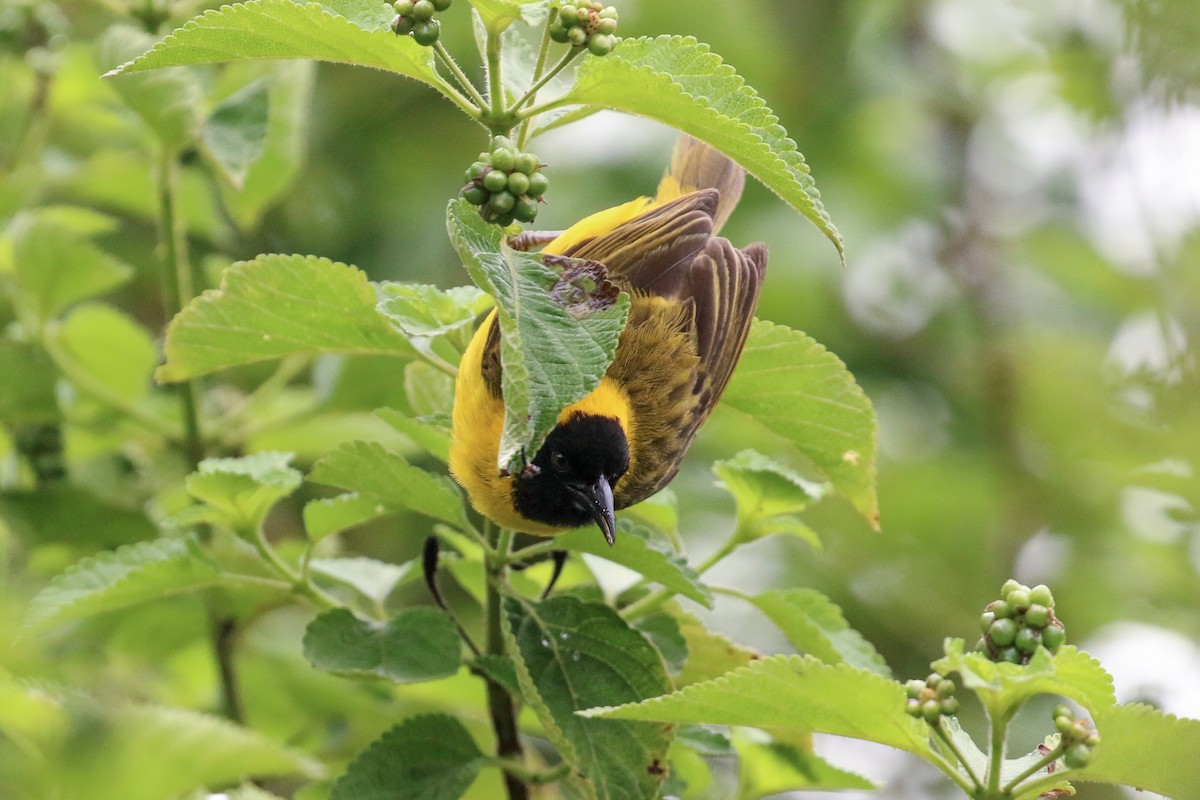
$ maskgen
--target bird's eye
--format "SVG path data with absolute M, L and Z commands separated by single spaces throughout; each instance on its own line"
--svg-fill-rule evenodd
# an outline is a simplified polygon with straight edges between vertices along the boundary
M 551 452 L 550 457 L 551 466 L 558 472 L 566 472 L 570 470 L 570 465 L 565 455 L 560 451 L 556 450 Z

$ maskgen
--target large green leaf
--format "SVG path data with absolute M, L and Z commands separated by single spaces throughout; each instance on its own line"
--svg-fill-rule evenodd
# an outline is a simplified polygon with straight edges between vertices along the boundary
M 81 560 L 56 577 L 31 602 L 26 622 L 30 627 L 59 623 L 126 607 L 215 584 L 220 580 L 220 570 L 201 549 L 193 538 L 161 539 L 128 545 Z
M 610 547 L 594 526 L 575 530 L 555 538 L 555 544 L 566 550 L 592 554 L 633 570 L 673 591 L 707 607 L 712 607 L 712 595 L 693 568 L 689 566 L 684 558 L 652 538 L 651 532 L 646 528 L 623 518 L 618 523 L 618 529 L 614 545 Z
M 843 254 L 842 239 L 823 206 L 806 162 L 769 107 L 732 67 L 692 37 L 664 36 L 624 40 L 605 58 L 586 58 L 579 67 L 575 87 L 561 98 L 560 104 L 614 109 L 654 119 L 684 131 L 724 152 L 818 227 Z
M 107 77 L 166 67 L 255 59 L 304 58 L 376 68 L 419 80 L 441 89 L 446 84 L 434 70 L 432 49 L 422 47 L 409 37 L 397 37 L 388 30 L 370 30 L 315 3 L 297 3 L 290 0 L 251 0 L 205 12 L 175 31 L 146 52 L 111 71 Z
M 178 314 L 168 327 L 165 346 L 166 363 L 157 370 L 157 378 L 165 382 L 180 381 L 234 366 L 293 355 L 315 355 L 329 352 L 413 356 L 412 345 L 376 311 L 376 294 L 365 274 L 353 267 L 310 256 L 262 255 L 251 261 L 239 262 L 225 271 L 219 289 L 206 291 Z
M 357 493 L 363 497 L 370 498 L 396 509 L 408 509 L 462 528 L 469 526 L 466 516 L 461 492 L 450 478 L 432 474 L 410 464 L 400 456 L 375 443 L 358 441 L 344 444 L 318 461 L 310 473 L 310 480 Z
M 688 686 L 670 695 L 613 708 L 596 708 L 585 713 L 590 717 L 682 723 L 721 724 L 813 731 L 877 742 L 921 755 L 930 753 L 927 725 L 905 713 L 905 687 L 876 674 L 845 665 L 828 665 L 811 656 L 775 656 L 755 662 L 721 678 Z
M 801 588 L 769 591 L 755 596 L 733 593 L 758 607 L 784 634 L 793 646 L 830 664 L 844 663 L 891 678 L 891 672 L 883 658 L 861 634 L 849 626 L 839 607 L 821 593 L 811 589 Z
M 262 452 L 238 458 L 210 458 L 201 462 L 197 470 L 186 478 L 187 491 L 219 514 L 225 525 L 242 534 L 252 533 L 261 526 L 270 510 L 278 501 L 298 488 L 303 479 L 301 473 L 289 466 L 293 454 L 274 452 Z
M 329 800 L 457 800 L 469 787 L 486 760 L 468 731 L 457 719 L 444 715 L 427 715 L 411 718 L 387 732 L 351 763 L 332 789 Z
M 433 680 L 455 674 L 461 663 L 461 644 L 454 625 L 445 613 L 433 607 L 411 607 L 403 610 L 384 623 L 371 622 L 358 618 L 349 609 L 339 608 L 323 612 L 310 622 L 305 632 L 303 644 L 305 658 L 316 668 L 341 675 L 382 677 L 397 683 L 412 683 Z
M 842 361 L 805 334 L 780 325 L 759 320 L 754 323 L 742 355 L 722 400 L 726 405 L 747 414 L 792 445 L 874 525 L 878 526 L 878 502 L 876 492 L 876 422 L 873 407 Z
M 1197 800 L 1200 796 L 1200 782 L 1197 778 L 1196 758 L 1200 751 L 1200 720 L 1178 718 L 1141 704 L 1129 704 L 1103 709 L 1094 714 L 1094 721 L 1102 739 L 1094 751 L 1092 760 L 1081 773 L 1071 773 L 1071 779 L 1120 784 L 1182 800 Z
M 603 268 L 594 262 L 575 262 L 558 270 L 546 265 L 539 255 L 510 250 L 504 243 L 501 228 L 483 221 L 476 208 L 460 199 L 450 203 L 447 218 L 451 240 L 473 280 L 496 300 L 501 334 L 502 387 L 506 408 L 504 428 L 498 455 L 498 468 L 515 473 L 537 452 L 562 408 L 584 397 L 598 385 L 611 361 L 629 310 L 629 298 L 604 279 Z
M 450 417 L 447 411 L 437 415 L 424 416 L 413 418 L 391 408 L 380 408 L 374 412 L 377 417 L 445 464 L 449 463 L 449 454 L 451 443 L 451 426 Z
M 656 795 L 665 775 L 666 753 L 672 737 L 671 729 L 658 725 L 590 719 L 575 713 L 595 705 L 633 702 L 665 692 L 670 687 L 659 653 L 606 604 L 584 602 L 575 597 L 558 596 L 537 604 L 510 602 L 509 611 L 520 678 L 524 669 L 545 706 L 540 712 L 549 714 L 549 721 L 573 746 L 572 764 L 589 782 L 599 800 L 639 800 Z

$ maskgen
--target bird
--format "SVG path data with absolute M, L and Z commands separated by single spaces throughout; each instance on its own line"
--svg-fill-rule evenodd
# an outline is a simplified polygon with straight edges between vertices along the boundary
M 593 214 L 572 225 L 543 247 L 542 254 L 593 260 L 606 266 L 609 280 L 631 297 L 630 309 L 611 364 L 594 391 L 563 409 L 529 466 L 515 475 L 503 472 L 496 466 L 505 410 L 501 386 L 500 329 L 494 309 L 478 327 L 461 359 L 456 382 L 449 467 L 476 510 L 504 529 L 550 537 L 595 522 L 609 545 L 615 544 L 615 511 L 638 503 L 665 487 L 675 476 L 692 441 L 722 395 L 744 347 L 758 303 L 767 266 L 767 247 L 759 242 L 739 249 L 717 234 L 741 198 L 746 172 L 731 159 L 699 140 L 686 135 L 681 138 L 653 197 L 642 197 Z

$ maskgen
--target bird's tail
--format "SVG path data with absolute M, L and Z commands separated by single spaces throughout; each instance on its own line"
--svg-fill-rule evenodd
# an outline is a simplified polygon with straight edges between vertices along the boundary
M 675 148 L 670 166 L 660 182 L 652 205 L 657 206 L 694 191 L 711 188 L 719 191 L 719 201 L 714 219 L 713 234 L 717 233 L 731 214 L 741 197 L 745 181 L 745 172 L 741 167 L 720 152 L 694 137 L 685 135 L 680 138 Z

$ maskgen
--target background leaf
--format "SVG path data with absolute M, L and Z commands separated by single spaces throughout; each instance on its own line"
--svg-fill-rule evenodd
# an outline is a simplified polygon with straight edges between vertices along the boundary
M 738 523 L 734 537 L 737 542 L 750 541 L 776 533 L 784 532 L 799 536 L 818 550 L 821 545 L 819 536 L 793 515 L 802 511 L 825 494 L 827 486 L 806 479 L 790 468 L 755 451 L 745 449 L 732 458 L 713 462 L 712 471 L 720 479 L 719 484 L 733 495 L 736 503 Z
M 200 110 L 203 99 L 202 89 L 196 74 L 180 69 L 173 69 L 150 75 L 130 76 L 110 84 L 125 104 L 141 118 L 168 151 L 180 150 L 194 140 L 200 126 Z M 102 69 L 113 68 L 153 45 L 156 37 L 125 25 L 116 25 L 109 28 L 101 38 L 97 58 Z
M 365 497 L 356 493 L 348 493 L 332 498 L 312 500 L 305 505 L 303 512 L 305 530 L 311 540 L 318 541 L 336 533 L 391 512 L 391 508 L 372 497 Z
M 201 130 L 200 140 L 205 152 L 227 180 L 236 187 L 241 187 L 250 168 L 262 155 L 268 130 L 269 110 L 269 81 L 264 78 L 253 82 L 221 101 L 209 116 Z
M 225 515 L 232 527 L 240 534 L 252 533 L 262 525 L 267 515 L 276 502 L 292 493 L 302 482 L 302 474 L 289 466 L 293 454 L 274 452 L 261 452 L 239 458 L 212 458 L 202 461 L 195 472 L 187 477 L 186 486 L 190 494 Z
M 51 331 L 60 357 L 67 359 L 92 383 L 102 386 L 115 397 L 126 403 L 135 404 L 145 398 L 151 385 L 151 377 L 158 360 L 156 348 L 148 332 L 125 314 L 109 306 L 98 304 L 86 304 L 73 309 L 62 323 Z
M 382 677 L 397 683 L 413 683 L 433 680 L 454 674 L 461 663 L 461 643 L 454 625 L 445 613 L 431 607 L 413 607 L 402 610 L 382 624 L 359 619 L 348 609 L 340 608 L 322 612 L 306 628 L 303 644 L 305 658 L 316 668 L 341 675 Z

